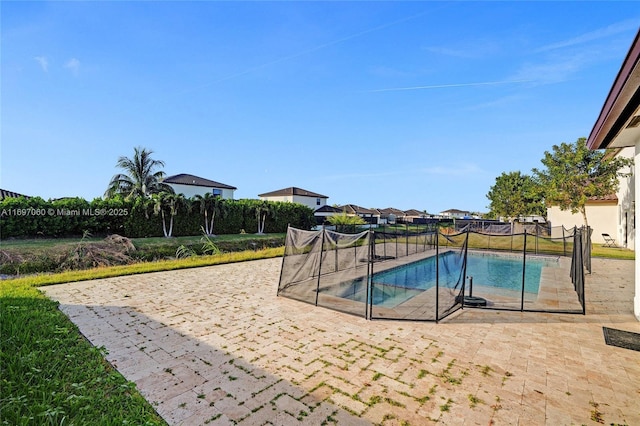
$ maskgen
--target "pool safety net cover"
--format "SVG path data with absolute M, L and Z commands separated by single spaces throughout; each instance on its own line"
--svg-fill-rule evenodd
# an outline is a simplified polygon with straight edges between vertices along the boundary
M 345 234 L 329 230 L 307 231 L 292 228 L 288 229 L 278 291 L 278 295 L 371 319 L 387 319 L 439 321 L 464 306 L 508 310 L 571 313 L 585 313 L 584 270 L 589 258 L 590 230 L 574 230 L 563 238 L 524 233 L 508 235 L 466 231 L 460 232 L 447 228 L 409 226 L 371 229 L 355 234 Z

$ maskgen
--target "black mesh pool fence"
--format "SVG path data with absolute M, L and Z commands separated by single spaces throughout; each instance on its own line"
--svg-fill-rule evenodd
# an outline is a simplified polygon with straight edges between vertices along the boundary
M 585 313 L 584 286 L 584 268 L 590 253 L 584 249 L 590 242 L 589 229 L 574 229 L 561 239 L 544 233 L 494 234 L 474 231 L 468 225 L 462 233 L 451 227 L 440 229 L 434 225 L 410 226 L 404 224 L 400 226 L 363 229 L 356 233 L 342 233 L 323 228 L 316 231 L 288 228 L 277 295 L 371 319 L 388 319 L 422 321 L 438 321 L 465 307 L 542 312 Z M 570 247 L 571 262 L 565 255 Z

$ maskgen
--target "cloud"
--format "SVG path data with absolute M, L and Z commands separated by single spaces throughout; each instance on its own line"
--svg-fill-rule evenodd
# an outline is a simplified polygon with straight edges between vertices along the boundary
M 464 110 L 480 110 L 490 108 L 499 107 L 511 104 L 515 102 L 522 102 L 525 97 L 521 95 L 508 95 L 494 100 L 474 105 L 467 106 Z
M 563 82 L 568 80 L 582 69 L 593 59 L 583 54 L 576 54 L 553 58 L 537 63 L 531 63 L 525 64 L 517 71 L 513 77 L 515 79 L 533 81 L 543 84 L 549 84 Z
M 351 181 L 364 179 L 369 180 L 379 178 L 387 178 L 392 177 L 396 178 L 404 176 L 417 175 L 432 175 L 454 177 L 475 177 L 485 175 L 485 171 L 475 164 L 469 163 L 465 164 L 457 164 L 449 166 L 438 166 L 427 168 L 409 168 L 405 170 L 397 171 L 361 172 L 339 174 L 330 174 L 323 176 L 323 180 L 351 180 Z
M 389 172 L 365 173 L 352 173 L 336 174 L 332 175 L 330 174 L 323 176 L 323 180 L 345 180 L 364 179 L 379 178 L 383 177 L 396 176 L 404 173 L 399 172 L 391 171 Z
M 77 75 L 79 71 L 80 66 L 80 62 L 79 60 L 75 58 L 71 58 L 65 63 L 64 67 L 70 70 L 75 75 Z
M 473 177 L 485 174 L 485 173 L 478 165 L 469 163 L 470 164 L 458 164 L 450 166 L 437 166 L 428 168 L 420 169 L 423 174 L 433 175 L 455 177 Z
M 42 56 L 37 56 L 33 58 L 38 62 L 44 72 L 48 72 L 48 61 L 46 57 Z
M 572 38 L 543 46 L 537 49 L 536 52 L 544 52 L 582 44 L 616 35 L 621 33 L 633 31 L 636 32 L 638 29 L 638 19 L 631 19 L 623 21 L 589 32 L 580 35 Z
M 371 90 L 365 91 L 365 93 L 371 93 L 395 91 L 400 91 L 423 90 L 434 89 L 449 88 L 462 87 L 485 86 L 493 85 L 512 84 L 524 83 L 533 81 L 533 79 L 527 79 L 522 79 L 508 80 L 485 82 L 461 83 L 457 83 L 434 85 L 416 86 L 392 88 L 375 89 Z
M 463 40 L 454 47 L 436 46 L 429 46 L 423 47 L 427 52 L 439 55 L 465 59 L 486 58 L 494 55 L 500 52 L 502 43 L 498 43 L 489 39 L 479 39 L 475 38 L 471 40 Z
M 189 92 L 203 89 L 208 87 L 228 80 L 233 79 L 255 72 L 273 65 L 299 58 L 336 45 L 342 44 L 351 40 L 363 37 L 363 36 L 389 28 L 418 18 L 427 14 L 427 11 L 402 18 L 373 27 L 338 38 L 285 56 L 280 57 L 246 69 L 241 71 L 202 85 L 184 90 L 181 93 Z

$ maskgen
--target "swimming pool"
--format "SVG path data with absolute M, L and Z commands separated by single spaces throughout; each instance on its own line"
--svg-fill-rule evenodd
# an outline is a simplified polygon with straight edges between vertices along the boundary
M 373 305 L 391 308 L 403 303 L 421 293 L 434 287 L 436 283 L 436 257 L 434 256 L 415 262 L 376 273 L 372 275 Z M 466 276 L 473 278 L 473 285 L 491 288 L 497 292 L 501 290 L 522 292 L 522 273 L 523 261 L 521 256 L 468 252 Z M 439 255 L 439 286 L 449 288 L 461 288 L 462 268 L 462 258 L 458 253 L 447 252 Z M 544 267 L 557 266 L 558 260 L 554 258 L 527 257 L 524 291 L 534 295 L 538 293 L 541 274 Z M 364 303 L 366 298 L 366 280 L 363 279 L 341 284 L 336 290 L 337 296 Z

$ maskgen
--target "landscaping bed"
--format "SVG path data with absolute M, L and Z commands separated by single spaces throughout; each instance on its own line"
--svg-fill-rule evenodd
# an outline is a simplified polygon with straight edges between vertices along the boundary
M 4 240 L 0 248 L 0 274 L 7 276 L 41 273 L 54 273 L 73 270 L 83 270 L 99 267 L 124 265 L 170 259 L 186 255 L 197 256 L 206 254 L 207 242 L 213 243 L 220 252 L 227 253 L 278 247 L 284 246 L 285 234 L 267 234 L 263 235 L 247 234 L 236 234 L 211 237 L 196 236 L 168 238 L 138 238 L 130 239 L 117 235 L 111 235 L 105 238 L 86 237 L 71 239 L 48 239 Z

